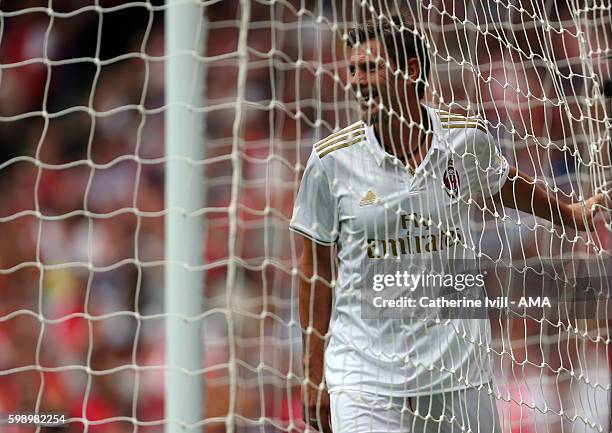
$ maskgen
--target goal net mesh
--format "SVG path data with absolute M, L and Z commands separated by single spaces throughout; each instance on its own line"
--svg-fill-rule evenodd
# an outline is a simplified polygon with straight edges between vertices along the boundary
M 314 143 L 359 119 L 359 106 L 349 85 L 349 59 L 344 37 L 352 25 L 401 13 L 414 21 L 415 33 L 427 46 L 431 64 L 424 104 L 445 110 L 478 113 L 510 164 L 528 174 L 562 202 L 581 203 L 594 192 L 607 192 L 610 179 L 608 147 L 609 110 L 602 85 L 610 76 L 611 6 L 609 1 L 506 0 L 354 1 L 292 0 L 224 1 L 184 0 L 198 4 L 203 22 L 202 52 L 194 53 L 205 72 L 204 104 L 192 109 L 202 113 L 204 160 L 193 161 L 204 169 L 205 206 L 197 212 L 205 226 L 204 247 L 204 305 L 200 316 L 203 338 L 205 399 L 201 428 L 208 432 L 237 431 L 305 431 L 300 400 L 302 339 L 298 308 L 300 238 L 287 228 L 303 170 Z M 172 53 L 164 53 L 164 14 L 167 8 L 163 1 L 83 0 L 26 0 L 18 2 L 0 1 L 0 359 L 0 430 L 13 433 L 35 428 L 8 424 L 6 413 L 67 413 L 71 432 L 162 432 L 164 424 L 164 216 L 164 115 L 166 111 L 164 63 Z M 521 314 L 491 318 L 492 340 L 486 344 L 495 378 L 492 387 L 503 432 L 610 432 L 611 357 L 607 315 L 553 321 Z M 469 247 L 498 263 L 527 263 L 550 258 L 609 260 L 610 232 L 602 223 L 591 234 L 551 224 L 527 214 L 503 210 L 474 222 L 480 241 Z M 235 270 L 231 290 L 226 286 L 228 268 Z M 237 106 L 241 111 L 238 137 L 234 127 Z M 239 35 L 246 37 L 246 53 L 240 51 Z

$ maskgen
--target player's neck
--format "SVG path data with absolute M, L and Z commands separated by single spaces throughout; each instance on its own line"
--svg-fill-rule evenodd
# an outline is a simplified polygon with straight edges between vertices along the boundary
M 393 117 L 391 122 L 387 121 L 376 122 L 374 125 L 374 130 L 380 143 L 388 153 L 394 155 L 405 164 L 412 162 L 415 165 L 421 162 L 428 150 L 430 140 L 427 140 L 427 131 L 429 128 L 429 118 L 426 109 L 419 104 L 410 111 L 410 120 L 402 122 L 397 117 Z

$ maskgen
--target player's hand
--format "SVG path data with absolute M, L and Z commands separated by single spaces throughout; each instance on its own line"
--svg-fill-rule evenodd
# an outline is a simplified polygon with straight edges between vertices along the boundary
M 609 213 L 610 201 L 603 192 L 593 196 L 583 203 L 575 203 L 569 206 L 572 215 L 572 219 L 579 231 L 591 231 L 595 230 L 595 221 L 602 218 L 609 222 Z
M 302 385 L 303 418 L 304 422 L 318 431 L 322 433 L 332 433 L 330 417 L 330 402 L 329 395 L 326 389 L 321 390 L 311 382 Z

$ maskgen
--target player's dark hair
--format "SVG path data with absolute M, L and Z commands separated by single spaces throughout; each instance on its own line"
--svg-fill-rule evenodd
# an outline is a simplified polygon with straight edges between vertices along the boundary
M 412 29 L 404 25 L 404 20 L 400 15 L 395 15 L 390 17 L 383 17 L 380 19 L 357 25 L 349 30 L 347 34 L 346 45 L 352 48 L 369 40 L 374 40 L 381 41 L 384 46 L 386 52 L 391 59 L 400 70 L 407 71 L 407 61 L 412 58 L 416 57 L 419 61 L 420 67 L 420 73 L 416 83 L 416 93 L 420 100 L 424 96 L 426 79 L 429 73 L 430 65 L 426 46 L 420 35 Z

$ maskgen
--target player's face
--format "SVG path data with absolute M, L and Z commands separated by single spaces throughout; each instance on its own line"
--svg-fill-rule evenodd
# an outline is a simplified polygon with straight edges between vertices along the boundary
M 349 61 L 350 83 L 360 103 L 364 120 L 368 123 L 374 124 L 378 121 L 388 119 L 390 109 L 398 116 L 409 117 L 407 108 L 409 98 L 415 98 L 414 82 L 404 78 L 404 74 L 399 71 L 393 61 L 385 53 L 384 47 L 377 41 L 371 40 L 351 48 Z M 415 61 L 418 68 L 418 63 L 417 59 L 410 59 L 409 64 L 409 75 Z

